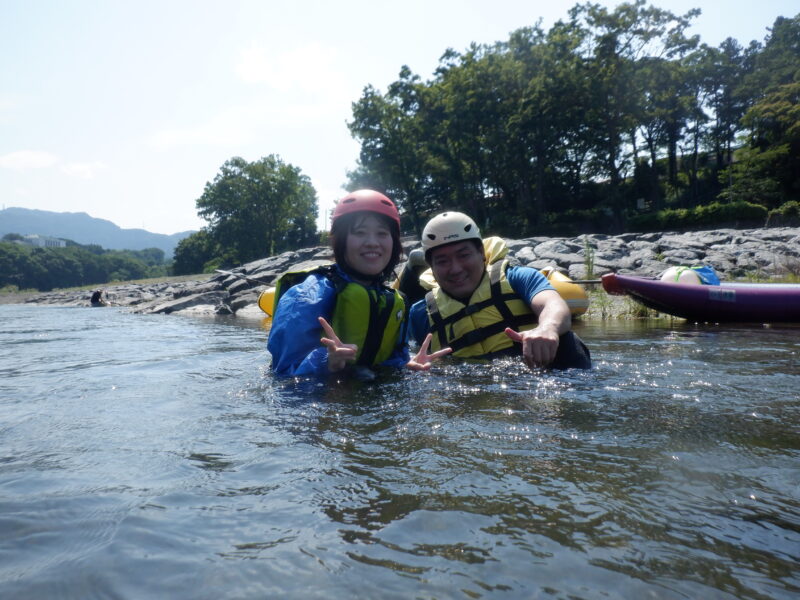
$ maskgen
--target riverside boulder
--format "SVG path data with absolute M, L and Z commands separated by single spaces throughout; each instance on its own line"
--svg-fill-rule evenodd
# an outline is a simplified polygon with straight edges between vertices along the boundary
M 594 278 L 610 272 L 656 277 L 670 266 L 705 264 L 712 266 L 723 281 L 754 276 L 761 278 L 782 277 L 789 273 L 800 274 L 800 227 L 778 227 L 746 230 L 724 229 L 705 231 L 609 235 L 589 233 L 575 238 L 535 237 L 507 241 L 510 256 L 521 264 L 539 269 L 552 265 L 575 279 Z M 315 247 L 284 253 L 245 264 L 232 270 L 232 274 L 216 274 L 200 280 L 155 284 L 103 286 L 112 304 L 130 307 L 136 313 L 263 316 L 257 305 L 258 295 L 286 271 L 308 269 L 334 260 L 329 247 Z M 78 291 L 56 291 L 32 296 L 26 301 L 34 304 L 87 305 L 91 290 Z M 420 246 L 416 240 L 404 242 L 405 254 Z

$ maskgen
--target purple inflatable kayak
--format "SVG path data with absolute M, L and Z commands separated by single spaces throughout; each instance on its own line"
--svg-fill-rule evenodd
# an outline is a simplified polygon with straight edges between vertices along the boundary
M 663 282 L 659 280 L 610 273 L 602 276 L 602 285 L 607 293 L 618 295 L 626 294 L 644 305 L 661 312 L 695 321 L 708 322 L 755 322 L 760 323 L 783 322 L 800 322 L 800 284 L 738 283 L 724 283 L 718 286 Z

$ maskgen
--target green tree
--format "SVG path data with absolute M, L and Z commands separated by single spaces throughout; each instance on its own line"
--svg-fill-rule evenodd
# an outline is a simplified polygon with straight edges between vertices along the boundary
M 347 123 L 353 137 L 361 142 L 358 168 L 349 174 L 349 188 L 354 189 L 366 187 L 383 191 L 395 201 L 405 214 L 413 230 L 420 234 L 425 222 L 425 215 L 430 209 L 429 180 L 430 166 L 429 148 L 424 142 L 423 122 L 420 114 L 423 101 L 420 97 L 425 87 L 405 65 L 400 71 L 399 80 L 390 85 L 388 92 L 384 95 L 370 85 L 365 88 L 360 99 L 353 104 L 353 120 Z
M 35 289 L 47 291 L 57 287 L 70 287 L 102 283 L 114 280 L 124 280 L 145 277 L 148 273 L 148 266 L 132 255 L 131 251 L 104 250 L 101 254 L 97 254 L 94 247 L 86 247 L 73 243 L 65 248 L 45 248 L 33 247 L 12 243 L 0 242 L 0 287 L 8 285 L 23 289 Z
M 520 215 L 526 224 L 541 228 L 546 224 L 545 214 L 577 208 L 581 194 L 580 179 L 592 144 L 587 132 L 585 116 L 591 107 L 591 90 L 585 61 L 580 54 L 580 49 L 587 41 L 587 32 L 573 20 L 568 22 L 559 21 L 543 36 L 538 30 L 530 30 L 527 39 L 518 37 L 524 30 L 512 34 L 510 45 L 511 55 L 522 65 L 519 74 L 523 86 L 518 110 L 510 118 L 508 136 L 512 139 L 518 136 L 525 141 L 525 149 L 517 151 L 516 173 L 522 192 L 519 199 Z
M 593 42 L 587 55 L 593 79 L 593 108 L 587 116 L 596 135 L 595 162 L 598 168 L 598 175 L 608 177 L 610 203 L 618 215 L 622 208 L 621 186 L 630 156 L 626 152 L 625 140 L 635 129 L 642 111 L 642 97 L 630 92 L 631 83 L 635 81 L 637 70 L 657 58 L 670 59 L 681 56 L 692 48 L 697 40 L 684 35 L 685 30 L 699 11 L 693 10 L 682 16 L 677 16 L 670 12 L 647 5 L 644 0 L 621 4 L 611 12 L 600 5 L 587 4 L 574 7 L 570 12 L 572 19 L 583 24 L 592 34 Z M 679 119 L 673 115 L 669 120 L 663 112 L 661 116 L 663 134 L 670 149 L 679 130 Z M 665 98 L 663 94 L 648 86 L 649 93 Z M 660 100 L 654 96 L 653 103 L 657 107 Z M 631 146 L 635 146 L 635 140 L 631 139 Z
M 165 255 L 164 251 L 158 248 L 146 248 L 135 252 L 135 256 L 137 257 L 148 266 L 154 266 L 163 265 L 165 261 Z
M 218 246 L 205 228 L 181 240 L 176 246 L 172 268 L 173 273 L 177 275 L 196 274 L 205 272 L 207 263 L 220 253 Z
M 738 164 L 732 164 L 720 178 L 729 185 L 721 194 L 721 198 L 751 200 L 762 204 L 768 208 L 776 208 L 785 202 L 800 199 L 800 15 L 791 19 L 779 17 L 775 22 L 762 51 L 755 56 L 754 69 L 742 86 L 756 98 L 740 122 L 748 130 L 747 145 L 738 152 Z
M 284 162 L 274 154 L 251 163 L 237 156 L 226 161 L 213 181 L 206 184 L 203 194 L 196 202 L 198 214 L 208 222 L 208 233 L 223 252 L 223 257 L 227 262 L 242 263 L 314 243 L 316 236 L 317 195 L 309 179 L 297 168 Z
M 4 241 L 0 243 L 0 287 L 13 286 L 23 290 L 26 286 L 26 280 L 23 260 L 27 250 L 22 246 L 11 241 L 7 242 Z
M 513 31 L 508 41 L 489 45 L 472 44 L 462 53 L 447 48 L 432 79 L 424 82 L 405 66 L 384 95 L 370 85 L 354 105 L 350 133 L 362 144 L 359 164 L 348 176 L 351 187 L 376 187 L 396 199 L 417 232 L 431 212 L 454 208 L 470 213 L 481 226 L 509 235 L 542 231 L 569 219 L 603 219 L 596 226 L 605 231 L 621 229 L 637 198 L 648 197 L 656 210 L 669 204 L 688 207 L 710 203 L 720 190 L 718 170 L 730 163 L 737 133 L 748 130 L 748 153 L 725 175 L 736 184 L 730 191 L 769 204 L 792 196 L 799 185 L 791 173 L 799 173 L 794 133 L 799 36 L 795 19 L 778 19 L 763 49 L 756 42 L 745 48 L 729 38 L 718 49 L 700 45 L 685 33 L 697 10 L 679 16 L 637 0 L 609 9 L 590 3 L 575 5 L 567 20 L 557 22 L 546 34 L 538 25 Z
M 716 158 L 716 163 L 720 169 L 731 163 L 736 136 L 743 129 L 740 121 L 747 109 L 749 104 L 747 95 L 742 88 L 741 84 L 748 72 L 752 71 L 753 57 L 758 45 L 752 45 L 746 50 L 734 38 L 727 38 L 717 49 L 702 45 L 696 55 L 696 70 L 707 97 L 706 104 L 713 120 L 709 133 L 709 141 Z

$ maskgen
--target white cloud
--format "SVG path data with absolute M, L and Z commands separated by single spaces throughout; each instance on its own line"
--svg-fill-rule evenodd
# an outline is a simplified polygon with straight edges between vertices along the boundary
M 10 117 L 11 113 L 24 106 L 25 106 L 25 96 L 19 94 L 8 92 L 0 92 L 0 116 L 7 112 Z
M 239 106 L 226 110 L 204 123 L 191 127 L 166 129 L 156 132 L 149 137 L 149 144 L 157 150 L 166 150 L 176 147 L 191 145 L 212 145 L 235 146 L 245 144 L 253 138 L 253 124 L 260 120 L 258 107 Z
M 59 162 L 59 158 L 55 155 L 47 152 L 23 150 L 9 153 L 4 155 L 0 155 L 0 168 L 4 168 L 16 170 L 21 170 L 45 168 L 51 167 Z
M 99 161 L 87 162 L 73 162 L 65 163 L 56 155 L 48 152 L 24 150 L 10 153 L 0 156 L 0 168 L 4 168 L 16 170 L 49 169 L 57 166 L 63 174 L 71 177 L 88 180 L 94 178 L 100 170 L 106 169 L 107 165 Z
M 235 68 L 237 74 L 244 82 L 254 84 L 264 84 L 283 93 L 297 91 L 339 97 L 346 91 L 346 78 L 342 70 L 337 68 L 339 53 L 336 48 L 314 42 L 280 53 L 271 53 L 264 47 L 254 44 L 240 52 L 239 60 Z
M 349 89 L 346 76 L 336 68 L 338 49 L 313 42 L 284 52 L 273 54 L 263 47 L 255 44 L 241 51 L 234 71 L 241 80 L 254 86 L 252 94 L 238 105 L 230 107 L 203 122 L 183 127 L 165 128 L 149 135 L 148 142 L 151 147 L 160 151 L 181 147 L 197 145 L 239 147 L 266 139 L 275 140 L 279 133 L 291 128 L 295 131 L 308 130 L 330 122 L 343 122 L 347 117 L 354 90 Z
M 83 163 L 69 163 L 61 166 L 61 171 L 67 175 L 72 177 L 89 180 L 94 178 L 98 172 L 108 167 L 105 164 L 98 161 Z
M 208 146 L 224 146 L 238 148 L 265 138 L 265 131 L 288 128 L 313 128 L 316 124 L 329 122 L 331 118 L 337 118 L 337 106 L 309 98 L 291 102 L 286 102 L 274 97 L 258 97 L 249 104 L 241 104 L 227 109 L 205 121 L 194 126 L 163 129 L 150 135 L 147 140 L 148 144 L 157 151 L 164 151 L 179 147 L 203 145 Z M 346 115 L 341 115 L 343 121 Z

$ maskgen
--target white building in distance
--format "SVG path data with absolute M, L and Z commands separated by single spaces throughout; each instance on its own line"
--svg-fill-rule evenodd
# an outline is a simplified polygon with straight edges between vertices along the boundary
M 47 236 L 43 236 L 38 234 L 29 234 L 23 236 L 23 243 L 34 246 L 41 247 L 66 247 L 66 243 L 64 240 Z

